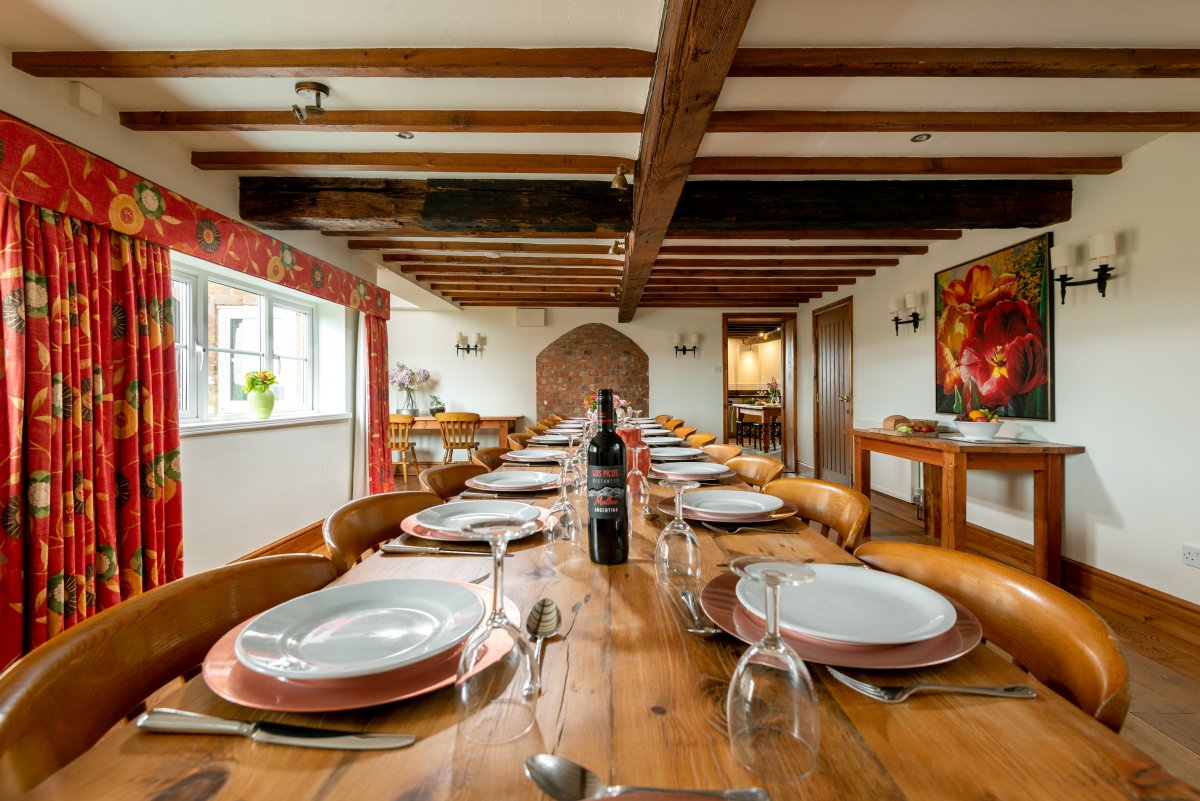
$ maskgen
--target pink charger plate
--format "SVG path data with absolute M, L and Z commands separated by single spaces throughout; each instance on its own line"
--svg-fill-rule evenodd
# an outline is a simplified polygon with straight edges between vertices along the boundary
M 252 621 L 252 617 L 224 635 L 209 651 L 203 665 L 203 676 L 206 683 L 215 694 L 228 701 L 252 708 L 289 712 L 322 712 L 354 709 L 398 701 L 426 694 L 453 684 L 457 675 L 458 660 L 464 643 L 413 664 L 380 673 L 350 678 L 303 681 L 269 676 L 257 673 L 242 665 L 235 655 L 234 644 L 238 634 Z M 514 645 L 502 632 L 493 632 L 487 643 L 487 652 L 477 668 L 481 670 L 502 658 Z M 491 608 L 491 589 L 461 582 L 453 582 L 469 589 L 485 601 L 485 619 Z M 510 620 L 519 620 L 519 608 L 507 597 L 504 601 L 505 611 Z
M 981 641 L 982 633 L 978 619 L 968 609 L 952 599 L 948 599 L 955 609 L 958 617 L 954 626 L 943 634 L 923 641 L 896 645 L 868 645 L 841 643 L 809 636 L 781 628 L 781 636 L 803 660 L 832 666 L 868 669 L 908 669 L 926 667 L 951 661 L 969 652 Z M 700 600 L 704 612 L 719 628 L 747 643 L 757 642 L 765 634 L 765 622 L 742 606 L 735 595 L 739 577 L 726 571 L 710 581 L 701 591 Z
M 401 529 L 406 533 L 424 539 L 447 542 L 481 542 L 463 536 L 455 532 L 447 530 L 430 528 L 416 522 L 416 512 L 404 519 L 401 523 Z M 537 523 L 537 527 L 530 536 L 543 531 L 549 515 L 549 508 L 540 508 Z
M 683 515 L 685 519 L 722 523 L 752 523 L 759 522 L 766 523 L 789 518 L 795 516 L 799 510 L 797 506 L 785 500 L 780 508 L 771 512 L 755 513 L 739 515 L 703 512 L 695 509 L 683 508 Z M 673 495 L 659 500 L 656 505 L 659 513 L 673 517 L 675 513 L 675 503 Z

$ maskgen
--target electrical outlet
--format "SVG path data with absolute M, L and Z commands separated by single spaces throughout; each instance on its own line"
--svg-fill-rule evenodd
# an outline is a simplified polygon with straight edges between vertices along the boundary
M 1182 544 L 1182 560 L 1184 564 L 1191 567 L 1200 568 L 1200 546 L 1192 544 Z

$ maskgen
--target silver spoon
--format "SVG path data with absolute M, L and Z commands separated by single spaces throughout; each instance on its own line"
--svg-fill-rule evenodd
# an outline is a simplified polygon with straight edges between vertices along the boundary
M 527 617 L 526 628 L 535 645 L 535 651 L 534 658 L 537 665 L 537 686 L 541 688 L 541 670 L 543 645 L 545 640 L 556 635 L 560 627 L 561 617 L 559 610 L 555 602 L 549 598 L 542 598 L 537 601 Z
M 553 754 L 539 754 L 525 759 L 525 774 L 544 792 L 556 801 L 579 801 L 612 797 L 630 793 L 653 793 L 727 799 L 731 801 L 769 801 L 768 793 L 759 788 L 720 791 L 686 790 L 619 785 L 608 786 L 598 776 L 579 764 Z

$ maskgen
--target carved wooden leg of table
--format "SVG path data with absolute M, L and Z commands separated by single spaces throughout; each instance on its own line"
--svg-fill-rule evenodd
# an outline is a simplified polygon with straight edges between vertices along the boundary
M 1035 575 L 1056 585 L 1061 582 L 1061 543 L 1064 503 L 1064 456 L 1060 454 L 1046 454 L 1046 468 L 1034 470 L 1033 551 L 1033 571 Z
M 854 488 L 858 490 L 869 499 L 871 495 L 870 483 L 871 453 L 863 444 L 859 438 L 854 437 Z M 871 533 L 871 521 L 869 515 L 864 532 L 864 536 L 869 537 Z
M 943 462 L 941 468 L 941 493 L 940 524 L 941 544 L 945 547 L 963 551 L 966 547 L 966 459 L 952 450 L 943 453 Z

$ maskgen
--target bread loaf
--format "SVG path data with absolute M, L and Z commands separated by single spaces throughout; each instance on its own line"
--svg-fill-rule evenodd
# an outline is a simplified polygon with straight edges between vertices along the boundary
M 894 430 L 901 425 L 909 424 L 910 420 L 906 417 L 902 415 L 891 415 L 884 419 L 882 426 L 885 430 Z

